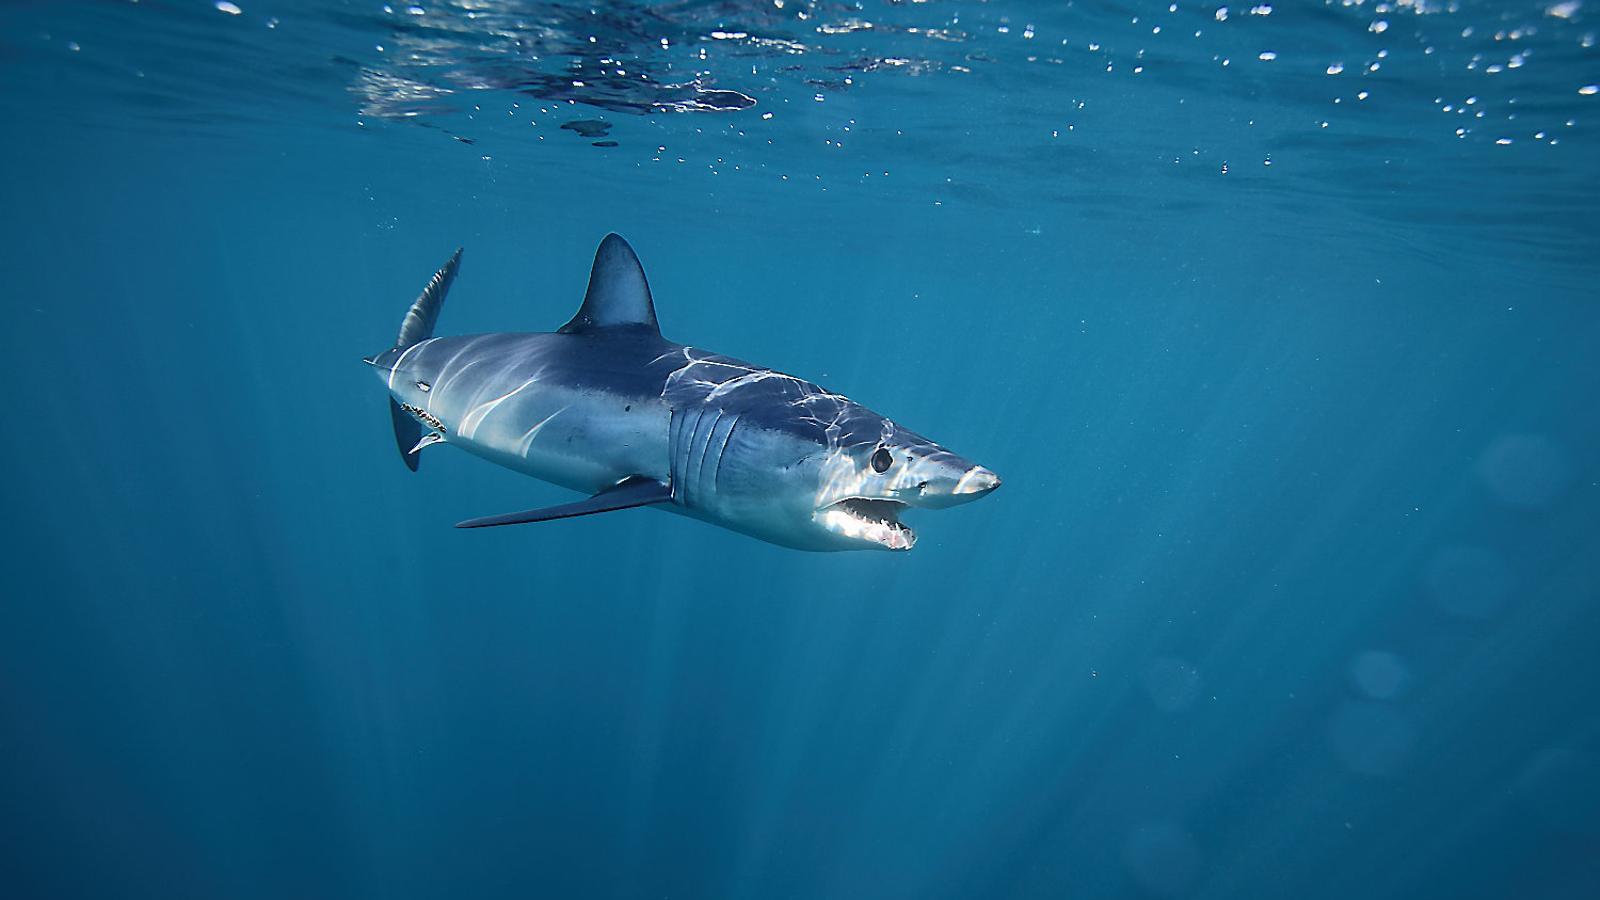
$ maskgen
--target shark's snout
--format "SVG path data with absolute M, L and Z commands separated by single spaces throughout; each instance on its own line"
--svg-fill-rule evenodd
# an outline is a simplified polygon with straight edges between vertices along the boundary
M 973 499 L 977 497 L 991 492 L 1000 486 L 1001 480 L 997 474 L 981 466 L 975 465 L 963 474 L 956 484 L 952 491 L 952 495 L 963 496 L 968 496 Z
M 1001 480 L 993 471 L 952 454 L 940 453 L 908 473 L 910 484 L 897 497 L 910 505 L 931 508 L 942 508 L 966 503 L 986 495 L 999 487 Z

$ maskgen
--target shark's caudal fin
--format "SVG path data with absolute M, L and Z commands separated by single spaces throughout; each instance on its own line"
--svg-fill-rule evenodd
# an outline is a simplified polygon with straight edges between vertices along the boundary
M 649 287 L 642 266 L 633 250 L 623 238 L 614 233 L 606 235 L 597 249 L 585 298 L 577 314 L 558 331 L 567 334 L 579 334 L 603 328 L 622 327 L 648 328 L 652 333 L 660 334 Z
M 414 472 L 418 469 L 420 453 L 411 452 L 421 440 L 421 424 L 404 410 L 392 396 L 389 401 L 391 417 L 395 439 L 403 461 L 408 468 Z
M 395 345 L 396 349 L 403 350 L 431 337 L 446 295 L 457 274 L 463 249 L 458 248 L 448 261 L 438 270 L 409 309 L 401 325 Z M 420 424 L 391 397 L 390 410 L 395 439 L 403 461 L 411 471 L 417 471 L 420 455 L 417 451 L 422 437 Z
M 438 270 L 415 301 L 404 318 L 395 345 L 396 349 L 404 349 L 431 337 L 446 295 L 457 274 L 463 249 L 458 248 L 448 261 Z

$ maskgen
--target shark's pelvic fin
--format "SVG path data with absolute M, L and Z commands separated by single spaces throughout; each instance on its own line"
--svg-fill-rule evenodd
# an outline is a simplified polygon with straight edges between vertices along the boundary
M 391 397 L 389 404 L 395 439 L 403 461 L 412 472 L 417 471 L 419 456 L 412 452 L 421 439 L 421 424 L 402 408 L 398 402 Z
M 446 295 L 457 274 L 463 249 L 458 248 L 452 256 L 435 274 L 413 304 L 403 320 L 395 346 L 400 349 L 404 349 L 432 336 L 438 316 Z
M 437 443 L 442 443 L 446 440 L 443 434 L 435 431 L 430 431 L 419 439 L 413 447 L 408 451 L 408 455 L 416 455 L 424 448 Z
M 572 320 L 559 329 L 560 333 L 575 334 L 603 328 L 623 326 L 644 327 L 659 335 L 659 329 L 649 287 L 642 266 L 633 250 L 623 238 L 614 233 L 606 235 L 597 249 L 586 294 L 582 306 Z
M 670 487 L 656 480 L 642 476 L 630 476 L 617 484 L 581 501 L 540 509 L 472 519 L 457 523 L 457 528 L 473 528 L 556 520 L 671 501 L 672 493 Z

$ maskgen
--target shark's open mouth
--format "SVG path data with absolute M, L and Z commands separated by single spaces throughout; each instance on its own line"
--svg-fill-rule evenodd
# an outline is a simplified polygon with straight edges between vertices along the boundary
M 907 504 L 892 500 L 859 498 L 846 498 L 822 509 L 818 515 L 822 524 L 832 532 L 844 537 L 874 543 L 890 550 L 911 550 L 916 540 L 916 535 L 912 529 L 898 521 L 898 514 Z

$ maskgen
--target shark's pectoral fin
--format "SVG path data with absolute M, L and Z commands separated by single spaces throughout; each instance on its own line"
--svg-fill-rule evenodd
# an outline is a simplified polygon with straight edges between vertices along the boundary
M 474 528 L 544 521 L 581 516 L 671 501 L 672 493 L 670 486 L 643 476 L 631 476 L 616 484 L 582 501 L 545 508 L 472 519 L 457 523 L 457 528 Z

